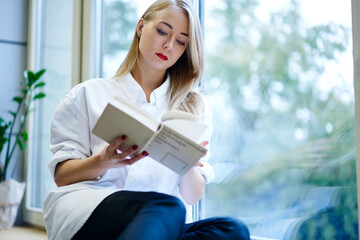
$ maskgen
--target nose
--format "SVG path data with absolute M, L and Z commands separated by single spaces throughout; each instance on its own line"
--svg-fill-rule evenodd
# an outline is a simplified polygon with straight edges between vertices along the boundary
M 170 39 L 164 42 L 163 47 L 166 51 L 170 51 L 171 50 L 173 46 L 174 40 Z

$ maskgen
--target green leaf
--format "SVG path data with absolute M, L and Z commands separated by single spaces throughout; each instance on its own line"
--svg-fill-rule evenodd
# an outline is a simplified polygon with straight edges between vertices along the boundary
M 8 138 L 4 138 L 0 139 L 0 154 L 5 144 L 8 140 Z
M 16 117 L 16 113 L 12 111 L 8 111 L 8 113 L 9 113 L 15 118 Z
M 35 81 L 36 81 L 47 71 L 44 69 L 42 69 L 36 73 L 35 76 Z
M 24 143 L 25 142 L 29 141 L 28 140 L 28 135 L 27 131 L 23 131 L 22 135 Z
M 0 118 L 0 140 L 3 139 L 5 139 L 5 136 L 7 128 L 11 125 L 10 124 L 2 120 L 4 119 Z
M 36 88 L 45 86 L 45 82 L 39 82 L 41 83 L 37 83 L 34 88 L 35 89 Z
M 22 142 L 20 138 L 18 138 L 17 141 L 17 143 L 20 149 L 23 150 L 25 149 L 25 146 Z
M 22 104 L 20 103 L 24 100 L 22 98 L 17 96 L 18 97 L 14 97 L 13 100 L 14 101 L 20 104 Z
M 33 86 L 32 85 L 36 80 L 35 81 L 35 76 L 33 72 L 29 70 L 25 70 L 24 75 L 27 80 L 27 86 L 29 87 Z
M 25 88 L 20 91 L 25 95 L 28 93 L 28 89 Z
M 38 94 L 33 97 L 34 101 L 36 99 L 40 99 L 45 97 L 46 95 L 44 93 L 40 93 Z
M 0 139 L 0 152 L 1 152 L 8 139 L 6 138 L 2 138 L 4 139 Z

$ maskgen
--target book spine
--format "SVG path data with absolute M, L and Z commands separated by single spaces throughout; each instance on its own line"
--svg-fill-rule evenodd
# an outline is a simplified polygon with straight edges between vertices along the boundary
M 164 126 L 161 124 L 159 124 L 159 126 L 157 130 L 147 142 L 142 149 L 140 149 L 139 153 L 141 153 L 150 145 L 157 135 L 162 129 Z

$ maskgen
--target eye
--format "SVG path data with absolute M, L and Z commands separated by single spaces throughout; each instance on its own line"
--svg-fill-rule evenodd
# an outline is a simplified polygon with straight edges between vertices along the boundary
M 157 32 L 161 35 L 163 36 L 167 34 L 166 32 L 160 29 L 157 29 Z
M 178 40 L 177 39 L 177 43 L 180 45 L 185 46 L 185 42 Z

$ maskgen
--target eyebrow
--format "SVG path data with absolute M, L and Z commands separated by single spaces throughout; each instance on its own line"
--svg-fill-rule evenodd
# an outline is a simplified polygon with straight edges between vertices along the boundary
M 173 29 L 172 25 L 171 25 L 168 23 L 163 21 L 159 22 L 167 26 L 171 29 Z M 183 32 L 180 33 L 180 34 L 185 36 L 188 37 L 188 34 Z

